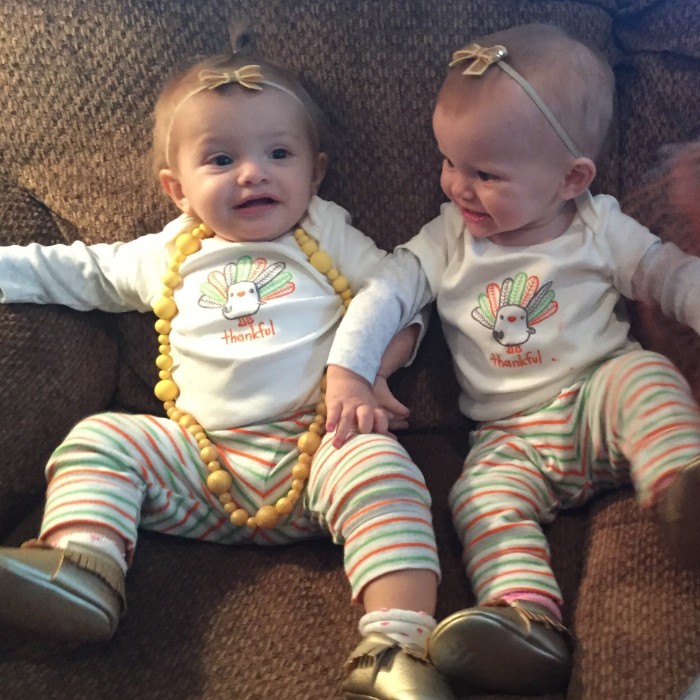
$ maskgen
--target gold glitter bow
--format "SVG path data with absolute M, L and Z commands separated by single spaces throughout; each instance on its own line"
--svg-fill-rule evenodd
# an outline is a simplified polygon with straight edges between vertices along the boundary
M 489 66 L 503 59 L 508 53 L 507 49 L 501 45 L 495 45 L 491 47 L 482 47 L 475 43 L 473 43 L 453 53 L 449 68 L 463 61 L 472 61 L 470 65 L 463 71 L 463 75 L 471 75 L 478 76 L 483 74 Z
M 246 88 L 256 90 L 262 90 L 260 83 L 264 82 L 264 78 L 261 72 L 259 65 L 246 65 L 237 70 L 229 71 L 204 70 L 200 72 L 198 77 L 203 88 L 212 89 L 231 83 L 237 83 Z

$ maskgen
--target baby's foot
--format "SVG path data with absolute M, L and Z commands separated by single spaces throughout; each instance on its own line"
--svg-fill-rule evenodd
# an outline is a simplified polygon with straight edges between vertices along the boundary
M 492 605 L 483 605 L 459 611 L 441 621 L 434 630 L 428 643 L 429 655 L 436 668 L 460 690 L 474 692 L 475 687 L 484 691 L 507 694 L 545 694 L 560 691 L 567 686 L 571 671 L 570 635 L 564 626 L 550 616 L 544 607 L 524 601 Z
M 98 549 L 83 544 L 73 543 L 66 549 L 57 549 L 33 540 L 19 548 L 0 548 L 0 622 L 44 636 L 56 637 L 75 642 L 108 640 L 114 633 L 125 610 L 124 585 L 124 574 L 118 564 Z
M 426 658 L 424 650 L 404 649 L 392 639 L 380 633 L 371 633 L 362 639 L 346 663 L 349 673 L 343 685 L 346 700 L 456 700 L 446 681 Z
M 700 570 L 700 457 L 677 473 L 668 486 L 659 493 L 656 504 L 656 510 L 663 537 L 679 563 L 686 568 Z

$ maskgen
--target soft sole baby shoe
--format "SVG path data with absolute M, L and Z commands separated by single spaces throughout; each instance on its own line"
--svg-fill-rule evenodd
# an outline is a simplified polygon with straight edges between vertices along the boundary
M 461 690 L 473 690 L 477 688 L 484 691 L 508 694 L 544 694 L 560 691 L 568 685 L 572 663 L 569 633 L 563 625 L 551 617 L 542 606 L 522 601 L 513 601 L 475 607 L 459 611 L 442 620 L 434 630 L 428 642 L 429 657 L 439 672 Z
M 403 648 L 392 639 L 382 634 L 372 633 L 363 638 L 351 655 L 346 663 L 349 674 L 343 684 L 343 691 L 347 700 L 455 700 L 455 696 L 445 680 L 425 657 L 423 650 Z
M 656 509 L 658 519 L 663 537 L 678 562 L 687 569 L 700 570 L 700 458 L 680 471 L 667 488 L 658 495 Z
M 125 610 L 124 574 L 118 564 L 99 550 L 88 545 L 72 543 L 65 549 L 57 549 L 32 540 L 19 548 L 0 548 L 0 621 L 45 637 L 53 637 L 74 642 L 102 641 L 112 637 Z

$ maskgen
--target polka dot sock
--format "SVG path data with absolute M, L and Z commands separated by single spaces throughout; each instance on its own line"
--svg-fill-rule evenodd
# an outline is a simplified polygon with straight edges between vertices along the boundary
M 379 609 L 365 614 L 359 621 L 359 630 L 361 635 L 366 636 L 372 633 L 381 633 L 391 638 L 401 646 L 413 645 L 425 650 L 427 646 L 427 638 L 436 625 L 435 619 L 426 613 L 399 609 Z

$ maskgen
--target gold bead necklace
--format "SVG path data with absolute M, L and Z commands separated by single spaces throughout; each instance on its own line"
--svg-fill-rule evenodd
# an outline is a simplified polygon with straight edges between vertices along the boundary
M 177 408 L 175 403 L 180 391 L 171 374 L 173 364 L 170 342 L 171 322 L 178 312 L 173 292 L 182 282 L 180 267 L 187 257 L 200 250 L 202 240 L 214 236 L 213 230 L 201 223 L 190 232 L 183 232 L 175 239 L 175 250 L 162 281 L 164 285 L 162 296 L 153 303 L 153 310 L 158 319 L 154 325 L 158 334 L 159 352 L 156 362 L 159 372 L 159 380 L 154 389 L 155 396 L 163 403 L 167 416 L 187 430 L 197 442 L 200 452 L 200 458 L 208 470 L 207 487 L 219 498 L 233 525 L 264 528 L 274 528 L 282 516 L 291 513 L 302 492 L 309 475 L 312 458 L 320 446 L 325 429 L 325 372 L 321 382 L 321 399 L 315 407 L 315 415 L 307 430 L 298 437 L 297 446 L 300 453 L 291 473 L 291 489 L 273 505 L 264 505 L 254 514 L 250 514 L 235 502 L 232 490 L 233 478 L 222 466 L 217 448 L 210 440 L 205 430 L 191 414 Z M 345 310 L 353 297 L 347 279 L 335 269 L 332 256 L 319 248 L 318 243 L 301 228 L 297 228 L 294 233 L 295 240 L 314 268 L 327 277 L 334 290 L 341 298 Z

